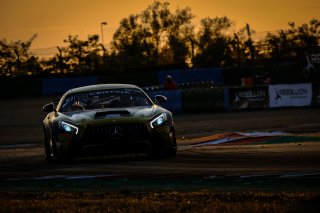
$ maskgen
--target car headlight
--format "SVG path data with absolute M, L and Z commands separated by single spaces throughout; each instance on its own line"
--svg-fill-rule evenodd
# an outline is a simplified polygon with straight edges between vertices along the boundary
M 150 124 L 151 128 L 155 128 L 162 125 L 167 119 L 167 117 L 166 113 L 163 113 L 157 117 L 150 122 Z
M 78 127 L 77 127 L 73 125 L 62 121 L 60 124 L 63 130 L 69 133 L 79 134 L 78 133 L 78 129 L 79 131 Z

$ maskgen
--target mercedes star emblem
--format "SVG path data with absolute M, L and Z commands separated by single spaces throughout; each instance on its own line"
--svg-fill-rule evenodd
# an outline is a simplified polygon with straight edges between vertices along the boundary
M 120 139 L 122 136 L 122 129 L 118 126 L 112 126 L 109 131 L 109 134 L 112 139 Z

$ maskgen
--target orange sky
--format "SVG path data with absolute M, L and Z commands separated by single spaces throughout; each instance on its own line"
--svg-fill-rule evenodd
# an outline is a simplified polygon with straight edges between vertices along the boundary
M 131 14 L 136 14 L 146 9 L 148 5 L 152 4 L 154 0 L 49 0 L 0 0 L 0 39 L 6 38 L 8 41 L 25 40 L 32 37 L 33 33 L 39 35 L 33 43 L 32 49 L 54 47 L 63 45 L 63 40 L 69 35 L 79 35 L 81 39 L 86 39 L 87 35 L 92 34 L 97 34 L 101 35 L 100 23 L 104 21 L 108 22 L 108 26 L 104 26 L 105 43 L 110 42 L 112 35 L 119 25 L 121 19 L 127 17 Z M 201 19 L 207 17 L 226 16 L 236 23 L 236 29 L 244 27 L 246 23 L 250 24 L 251 28 L 258 32 L 271 31 L 282 29 L 286 29 L 288 21 L 293 21 L 298 25 L 309 22 L 313 18 L 320 19 L 320 4 L 319 0 L 268 0 L 264 1 L 256 0 L 169 0 L 171 12 L 175 12 L 177 7 L 183 8 L 190 7 L 192 12 L 197 17 L 193 20 L 195 25 L 199 25 Z

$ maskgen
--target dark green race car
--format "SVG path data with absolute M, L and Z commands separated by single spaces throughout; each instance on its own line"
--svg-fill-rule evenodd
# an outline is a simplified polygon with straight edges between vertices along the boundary
M 177 148 L 172 113 L 158 105 L 166 101 L 165 96 L 157 95 L 153 102 L 143 90 L 136 86 L 125 84 L 102 84 L 76 88 L 70 90 L 63 95 L 59 102 L 46 104 L 43 108 L 43 112 L 50 112 L 43 121 L 43 126 L 45 142 L 45 157 L 47 162 L 53 162 L 57 160 L 67 161 L 72 160 L 76 157 L 86 155 L 111 154 L 140 152 L 144 152 L 151 156 L 164 157 L 170 157 L 175 156 Z

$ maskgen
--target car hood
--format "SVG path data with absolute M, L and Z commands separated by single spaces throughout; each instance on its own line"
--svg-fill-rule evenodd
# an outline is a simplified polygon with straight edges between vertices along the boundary
M 73 122 L 76 123 L 86 123 L 90 122 L 110 120 L 125 119 L 130 119 L 134 118 L 138 120 L 140 119 L 144 120 L 148 120 L 152 118 L 156 115 L 162 112 L 161 107 L 154 105 L 155 106 L 141 107 L 118 108 L 103 109 L 95 110 L 81 111 L 66 113 L 63 115 L 65 116 Z

